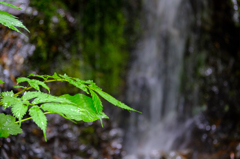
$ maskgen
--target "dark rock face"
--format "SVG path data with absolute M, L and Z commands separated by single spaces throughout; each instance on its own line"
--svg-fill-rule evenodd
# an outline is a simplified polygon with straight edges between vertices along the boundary
M 186 51 L 185 54 L 185 59 L 184 70 L 194 70 L 194 72 L 185 73 L 187 78 L 184 78 L 183 93 L 186 97 L 184 101 L 188 104 L 193 102 L 192 98 L 189 98 L 194 89 L 197 89 L 197 97 L 196 97 L 198 105 L 201 105 L 204 110 L 196 125 L 192 133 L 192 141 L 187 147 L 192 148 L 197 152 L 202 153 L 213 153 L 212 158 L 228 158 L 231 154 L 236 156 L 238 152 L 239 140 L 239 126 L 240 120 L 239 116 L 240 112 L 239 101 L 239 91 L 240 87 L 239 76 L 239 68 L 240 57 L 239 55 L 240 47 L 238 43 L 240 31 L 239 24 L 239 13 L 238 9 L 239 5 L 236 1 L 218 1 L 212 0 L 205 3 L 205 8 L 201 14 L 201 24 L 195 25 L 194 29 L 196 32 L 197 38 L 194 52 Z M 188 63 L 186 61 L 195 61 L 195 64 Z M 188 45 L 187 50 L 191 50 L 191 45 Z

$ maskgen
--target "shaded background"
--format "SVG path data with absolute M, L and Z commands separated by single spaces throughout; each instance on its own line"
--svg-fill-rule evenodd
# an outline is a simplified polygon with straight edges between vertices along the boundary
M 4 159 L 13 158 L 108 158 L 122 158 L 127 154 L 136 154 L 125 158 L 145 158 L 145 153 L 152 158 L 175 158 L 179 156 L 187 158 L 228 158 L 232 156 L 240 158 L 240 113 L 239 100 L 240 52 L 239 35 L 240 31 L 239 12 L 239 0 L 183 0 L 179 1 L 153 0 L 146 1 L 128 0 L 111 0 L 103 1 L 93 0 L 89 1 L 85 0 L 25 1 L 14 2 L 26 11 L 20 12 L 8 10 L 18 16 L 30 31 L 25 37 L 0 25 L 0 77 L 7 84 L 1 84 L 0 91 L 11 90 L 18 76 L 26 76 L 30 73 L 41 74 L 66 73 L 70 76 L 86 79 L 92 79 L 107 92 L 138 110 L 142 111 L 143 115 L 126 112 L 116 109 L 105 103 L 106 114 L 110 116 L 110 120 L 104 120 L 104 129 L 100 126 L 99 122 L 73 124 L 55 115 L 48 115 L 47 143 L 45 143 L 40 129 L 31 121 L 25 122 L 22 126 L 24 133 L 4 139 L 0 138 L 0 157 Z M 51 85 L 52 92 L 57 95 L 65 93 L 74 94 L 79 92 L 68 85 L 61 85 Z M 156 147 L 154 152 L 149 152 L 153 145 L 150 141 L 161 138 L 160 131 L 170 135 Z M 160 147 L 171 141 L 169 148 L 165 150 Z M 0 110 L 5 113 L 10 113 L 10 110 Z M 158 127 L 154 131 L 149 131 L 154 127 Z M 143 135 L 151 132 L 147 138 Z M 175 150 L 173 155 L 170 150 Z M 143 149 L 144 153 L 138 153 Z

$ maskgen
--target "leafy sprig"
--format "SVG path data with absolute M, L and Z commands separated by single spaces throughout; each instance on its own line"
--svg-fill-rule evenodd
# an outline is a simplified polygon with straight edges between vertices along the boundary
M 17 86 L 17 88 L 22 88 L 22 90 L 15 94 L 11 91 L 7 92 L 2 92 L 0 98 L 0 105 L 3 105 L 4 109 L 11 108 L 12 113 L 14 117 L 10 116 L 4 116 L 4 114 L 0 114 L 4 119 L 8 120 L 10 125 L 9 129 L 5 124 L 0 122 L 0 137 L 8 137 L 11 133 L 11 135 L 15 135 L 22 132 L 21 127 L 21 122 L 32 119 L 41 129 L 43 132 L 45 140 L 47 141 L 46 133 L 47 123 L 47 119 L 46 114 L 55 113 L 60 115 L 65 118 L 74 122 L 77 121 L 92 122 L 99 119 L 102 125 L 102 119 L 104 118 L 108 119 L 108 117 L 103 111 L 103 106 L 101 101 L 99 97 L 100 96 L 114 105 L 127 110 L 132 111 L 140 112 L 124 104 L 105 92 L 92 81 L 90 80 L 84 81 L 77 78 L 70 77 L 66 74 L 62 75 L 57 75 L 59 74 L 55 73 L 51 76 L 47 75 L 38 75 L 30 74 L 27 78 L 23 77 L 17 78 L 17 84 L 26 83 L 30 86 Z M 41 92 L 41 87 L 46 88 L 50 93 L 50 89 L 47 85 L 47 83 L 58 81 L 67 82 L 83 91 L 88 95 L 81 94 L 77 94 L 73 96 L 66 94 L 59 96 L 54 96 L 48 93 Z M 29 111 L 30 118 L 22 119 Z M 12 127 L 18 127 L 13 131 Z M 33 77 L 39 79 L 31 79 Z M 16 118 L 19 120 L 15 122 Z M 33 89 L 36 90 L 29 91 Z M 4 82 L 0 80 L 0 82 Z
M 23 34 L 24 35 L 21 31 L 20 31 L 15 27 L 19 27 L 24 29 L 28 31 L 29 33 L 29 30 L 23 25 L 21 21 L 18 20 L 16 16 L 13 15 L 8 13 L 8 12 L 0 10 L 0 23 L 6 26 L 11 29 L 12 29 L 18 32 Z M 0 5 L 4 5 L 12 8 L 22 10 L 22 9 L 16 6 L 9 3 L 0 1 Z

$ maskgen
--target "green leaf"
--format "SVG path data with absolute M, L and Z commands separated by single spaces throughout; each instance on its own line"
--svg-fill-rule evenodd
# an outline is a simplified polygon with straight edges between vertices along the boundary
M 2 137 L 6 138 L 10 135 L 16 135 L 23 132 L 22 131 L 22 130 L 19 125 L 15 123 L 15 119 L 14 117 L 10 115 L 6 115 L 2 113 L 0 115 L 0 137 Z
M 46 75 L 39 75 L 31 74 L 27 77 L 36 77 L 41 78 L 45 80 L 48 79 L 44 76 Z
M 22 9 L 12 4 L 0 1 L 0 4 L 5 5 L 9 7 L 13 7 L 11 8 L 22 10 Z
M 60 79 L 62 78 L 58 76 L 56 72 L 50 77 L 56 79 Z
M 2 96 L 1 99 L 2 97 L 1 101 L 4 107 L 4 109 L 5 109 L 17 103 L 21 102 L 20 99 L 19 99 L 16 97 L 14 97 L 14 93 L 12 91 L 10 92 L 2 92 Z
M 87 112 L 89 112 L 82 115 L 82 120 L 86 122 L 91 122 L 97 120 L 101 118 L 105 118 L 108 119 L 108 116 L 102 112 L 101 112 L 98 114 L 95 109 L 92 99 L 92 98 L 89 97 L 83 94 L 77 94 L 73 96 L 66 94 L 62 96 L 60 96 L 69 100 L 73 103 L 75 103 L 76 106 L 83 109 Z
M 0 79 L 0 83 L 5 83 L 5 82 Z
M 22 98 L 24 101 L 29 100 L 35 98 L 32 102 L 34 104 L 38 104 L 48 102 L 53 102 L 66 103 L 71 104 L 73 103 L 65 98 L 57 97 L 58 96 L 53 96 L 49 94 L 41 92 L 33 91 L 28 91 L 30 92 L 25 92 L 23 96 L 22 97 Z
M 47 141 L 46 135 L 47 119 L 45 115 L 42 111 L 38 106 L 34 106 L 30 108 L 29 113 L 31 116 L 34 122 L 40 127 L 44 134 L 45 141 Z
M 102 112 L 103 108 L 102 103 L 98 96 L 94 91 L 90 90 L 91 95 L 93 100 L 94 107 L 97 113 L 98 113 Z
M 30 86 L 39 91 L 40 91 L 39 85 L 40 85 L 46 89 L 50 92 L 50 88 L 43 82 L 38 80 L 25 78 L 26 77 L 19 77 L 21 78 L 17 78 L 17 83 L 28 82 Z
M 13 114 L 17 119 L 18 117 L 19 122 L 20 120 L 20 124 L 21 126 L 21 121 L 24 115 L 26 114 L 28 109 L 28 105 L 23 105 L 25 104 L 21 101 L 20 101 L 15 104 L 13 106 L 11 110 Z
M 23 96 L 22 97 L 23 100 L 25 101 L 38 97 L 40 95 L 41 95 L 42 92 L 31 91 L 27 92 L 28 91 L 24 92 Z
M 52 96 L 52 95 L 40 92 L 36 92 L 37 98 L 32 101 L 33 104 L 37 104 L 49 102 L 56 102 L 68 104 L 72 104 L 73 103 L 65 98 L 58 97 L 56 96 Z
M 84 114 L 85 110 L 77 107 L 73 105 L 68 104 L 52 103 L 45 103 L 47 104 L 42 104 L 41 107 L 43 110 L 48 111 L 52 113 L 56 113 L 62 115 L 64 114 L 67 118 L 72 119 L 79 121 L 83 119 L 82 118 L 81 115 Z
M 19 102 L 17 98 L 15 97 L 6 96 L 2 98 L 1 101 L 4 107 L 4 109 L 5 109 L 17 103 L 18 102 Z
M 101 101 L 98 96 L 94 91 L 90 90 L 90 91 L 93 101 L 94 106 L 97 113 L 98 114 L 100 114 L 102 112 L 103 108 L 102 102 Z M 100 121 L 103 128 L 103 123 L 101 118 L 100 116 Z
M 16 79 L 17 83 L 17 84 L 28 81 L 29 80 L 31 79 L 24 77 L 20 77 Z
M 127 110 L 131 111 L 135 111 L 139 113 L 141 113 L 141 112 L 134 109 L 130 107 L 119 101 L 110 95 L 105 92 L 102 91 L 98 89 L 96 89 L 89 87 L 91 89 L 95 91 L 102 97 L 106 100 L 114 105 Z
M 74 80 L 70 77 L 65 74 L 63 75 L 58 75 L 68 81 L 69 83 L 82 90 L 88 94 L 89 94 L 88 91 L 87 87 L 83 84 L 80 82 L 78 82 Z
M 5 11 L 0 11 L 0 23 L 18 32 L 23 34 L 24 35 L 23 33 L 19 31 L 16 27 L 20 27 L 23 28 L 29 32 L 29 30 L 23 25 L 21 21 L 17 20 L 17 17 L 14 16 L 10 14 Z
M 40 90 L 38 85 L 40 85 L 49 91 L 50 94 L 50 88 L 43 82 L 38 80 L 32 79 L 28 81 L 31 86 L 37 90 L 41 91 Z
M 91 87 L 98 90 L 103 90 L 95 84 L 92 80 L 88 80 L 87 82 L 89 85 Z
M 4 96 L 8 96 L 13 97 L 14 95 L 13 91 L 9 91 L 5 92 L 2 92 L 3 97 Z
M 84 81 L 77 78 L 75 78 L 76 81 L 84 84 L 87 84 L 91 87 L 95 89 L 96 89 L 103 90 L 95 84 L 92 80 L 88 80 Z

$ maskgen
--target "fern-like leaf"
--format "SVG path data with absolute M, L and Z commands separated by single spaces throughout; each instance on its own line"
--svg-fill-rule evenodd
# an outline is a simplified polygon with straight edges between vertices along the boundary
M 96 93 L 94 91 L 90 90 L 90 91 L 93 101 L 94 106 L 97 113 L 98 114 L 100 114 L 102 112 L 103 108 L 102 103 L 100 99 Z M 101 118 L 100 116 L 100 121 L 103 128 L 103 123 Z
M 2 92 L 2 96 L 8 96 L 13 97 L 14 95 L 13 91 L 8 91 L 6 92 Z
M 40 91 L 39 85 L 43 87 L 49 91 L 50 93 L 50 88 L 43 82 L 38 80 L 25 78 L 26 77 L 19 77 L 21 78 L 17 78 L 17 82 L 18 84 L 24 82 L 28 82 L 30 86 L 39 91 Z
M 27 77 L 34 77 L 43 78 L 41 79 L 45 80 L 48 79 L 44 76 L 46 75 L 39 75 L 31 74 Z
M 89 87 L 91 89 L 95 91 L 102 97 L 106 100 L 114 105 L 127 110 L 131 111 L 135 111 L 139 113 L 141 113 L 141 112 L 134 109 L 130 107 L 119 101 L 110 95 L 105 92 L 102 91 L 98 89 L 96 89 Z
M 73 105 L 68 104 L 52 103 L 45 103 L 47 104 L 42 104 L 41 107 L 43 110 L 48 111 L 52 113 L 56 113 L 62 115 L 64 114 L 67 118 L 76 120 L 77 121 L 83 120 L 82 119 L 81 114 L 83 114 L 85 110 L 77 107 Z
M 7 138 L 10 134 L 13 135 L 17 135 L 18 133 L 22 133 L 22 130 L 19 125 L 15 123 L 15 119 L 14 117 L 10 115 L 6 115 L 2 113 L 0 115 L 0 137 L 2 137 Z
M 37 96 L 37 98 L 35 98 L 32 102 L 33 104 L 37 104 L 49 102 L 55 102 L 68 104 L 72 104 L 72 102 L 68 100 L 65 98 L 64 98 L 53 96 L 52 95 L 40 92 L 36 92 Z
M 52 78 L 57 80 L 62 78 L 61 77 L 60 78 L 56 72 L 51 76 L 50 77 Z
M 69 83 L 82 90 L 88 94 L 89 94 L 88 91 L 87 87 L 83 84 L 80 82 L 78 82 L 74 80 L 70 77 L 65 74 L 63 75 L 58 75 L 68 81 Z
M 0 4 L 10 7 L 13 7 L 11 8 L 22 10 L 22 9 L 12 4 L 0 1 Z
M 97 113 L 98 113 L 102 112 L 103 108 L 102 103 L 98 96 L 94 91 L 90 90 L 90 91 L 92 98 L 94 106 L 95 109 Z
M 4 109 L 5 109 L 19 102 L 21 102 L 19 98 L 18 100 L 15 96 L 14 98 L 14 94 L 11 90 L 10 92 L 2 92 L 2 94 L 1 101 L 4 107 Z
M 25 92 L 23 96 L 22 97 L 23 100 L 29 100 L 35 98 L 32 102 L 33 104 L 37 104 L 49 102 L 54 102 L 65 103 L 72 104 L 71 101 L 70 101 L 65 98 L 64 98 L 53 96 L 49 94 L 41 92 L 33 91 L 34 92 L 28 91 L 30 92 Z
M 21 21 L 17 20 L 17 17 L 14 16 L 10 14 L 5 11 L 0 11 L 0 23 L 20 33 L 23 33 L 19 31 L 16 27 L 20 27 L 23 28 L 29 32 L 29 30 L 23 25 Z
M 46 135 L 47 119 L 45 115 L 42 111 L 38 106 L 34 106 L 29 109 L 29 113 L 31 116 L 34 122 L 40 127 L 43 132 L 45 140 L 46 142 L 47 140 Z
M 18 119 L 20 123 L 21 126 L 21 121 L 23 117 L 27 112 L 28 108 L 28 105 L 23 105 L 25 104 L 21 101 L 19 101 L 19 102 L 13 105 L 11 110 L 13 114 L 17 119 L 18 117 Z
M 99 119 L 104 118 L 108 119 L 108 116 L 102 112 L 97 113 L 95 108 L 93 102 L 92 98 L 89 97 L 83 94 L 77 94 L 73 96 L 66 94 L 62 96 L 60 96 L 69 100 L 73 103 L 75 104 L 75 106 L 83 109 L 86 110 L 87 114 L 86 113 L 82 115 L 83 121 L 87 122 L 91 122 Z

